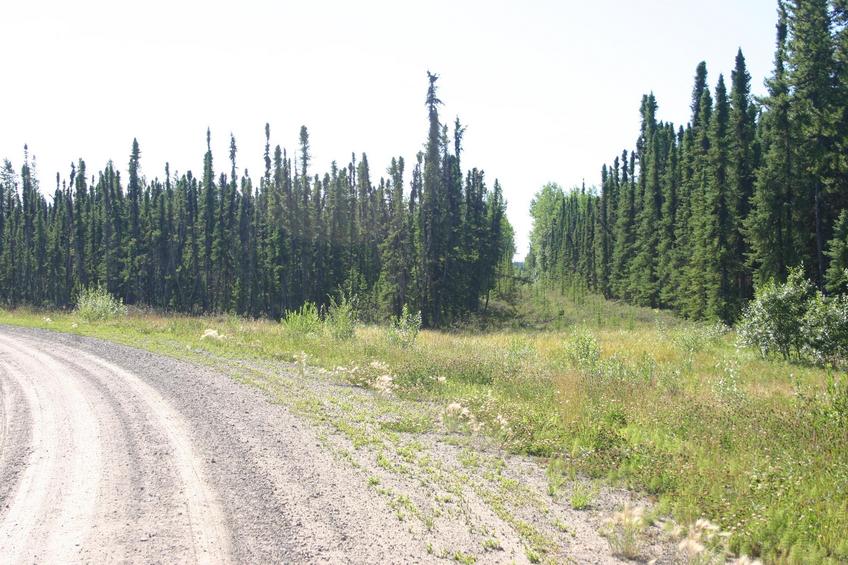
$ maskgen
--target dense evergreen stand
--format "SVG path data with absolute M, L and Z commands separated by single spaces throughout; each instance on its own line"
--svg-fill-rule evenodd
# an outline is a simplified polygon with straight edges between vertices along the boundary
M 846 291 L 848 278 L 848 71 L 848 2 L 844 0 L 795 0 L 778 3 L 777 44 L 773 75 L 767 80 L 768 96 L 752 101 L 749 75 L 740 49 L 729 83 L 720 75 L 712 92 L 708 86 L 706 64 L 698 64 L 692 96 L 691 119 L 684 128 L 656 120 L 657 102 L 652 93 L 643 97 L 641 105 L 642 126 L 634 151 L 626 151 L 602 169 L 600 190 L 565 191 L 548 185 L 535 198 L 531 211 L 534 221 L 528 264 L 540 278 L 557 281 L 573 279 L 608 296 L 645 306 L 669 308 L 693 318 L 735 321 L 753 292 L 753 285 L 773 279 L 784 280 L 792 267 L 803 265 L 810 280 L 832 293 Z
M 500 183 L 488 187 L 482 170 L 463 172 L 460 161 L 464 128 L 457 119 L 452 132 L 440 120 L 435 75 L 430 75 L 426 102 L 430 124 L 425 151 L 417 156 L 407 191 L 404 158 L 392 159 L 387 176 L 374 183 L 366 154 L 341 168 L 334 162 L 323 176 L 310 169 L 310 141 L 306 127 L 301 128 L 297 161 L 278 145 L 272 150 L 269 125 L 265 125 L 265 171 L 258 179 L 238 174 L 236 141 L 231 136 L 228 171 L 216 173 L 207 130 L 202 174 L 172 174 L 166 163 L 163 180 L 140 176 L 141 149 L 133 139 L 126 181 L 111 162 L 91 176 L 83 160 L 72 166 L 68 180 L 57 175 L 52 199 L 44 196 L 26 148 L 20 176 L 8 160 L 0 171 L 0 302 L 5 305 L 69 306 L 81 288 L 100 286 L 129 303 L 182 312 L 222 312 L 279 317 L 309 301 L 324 305 L 338 291 L 357 296 L 362 316 L 377 318 L 400 313 L 404 305 L 421 311 L 425 325 L 442 326 L 479 307 L 504 276 L 511 274 L 514 245 Z

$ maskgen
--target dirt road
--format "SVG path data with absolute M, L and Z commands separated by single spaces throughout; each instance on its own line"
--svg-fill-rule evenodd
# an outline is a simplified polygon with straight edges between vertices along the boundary
M 421 559 L 420 548 L 391 514 L 374 510 L 374 498 L 321 448 L 312 430 L 258 392 L 211 371 L 102 341 L 39 331 L 1 327 L 0 336 L 0 563 L 136 562 L 196 562 L 200 563 L 305 561 L 404 562 Z

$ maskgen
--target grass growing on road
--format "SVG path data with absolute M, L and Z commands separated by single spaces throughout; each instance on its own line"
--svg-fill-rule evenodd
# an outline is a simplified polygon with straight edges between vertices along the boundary
M 446 428 L 457 433 L 482 432 L 513 452 L 556 458 L 572 471 L 645 492 L 658 498 L 660 509 L 686 524 L 706 516 L 728 533 L 730 550 L 782 562 L 838 562 L 848 560 L 848 430 L 848 380 L 814 367 L 762 359 L 754 352 L 736 349 L 734 334 L 722 328 L 687 323 L 655 311 L 616 304 L 573 290 L 561 292 L 527 287 L 507 322 L 487 331 L 421 332 L 411 346 L 389 337 L 385 327 L 358 327 L 352 339 L 332 339 L 313 332 L 294 331 L 278 323 L 237 318 L 170 316 L 135 312 L 124 318 L 90 323 L 71 313 L 16 311 L 0 312 L 0 323 L 39 327 L 99 337 L 181 358 L 287 362 L 326 369 L 336 377 L 406 401 L 425 401 Z M 434 422 L 405 411 L 381 417 L 379 434 L 428 433 Z M 375 433 L 371 424 L 347 429 L 353 443 L 367 444 Z M 401 459 L 385 462 L 396 469 L 411 465 Z M 202 337 L 207 329 L 215 329 L 217 338 Z M 528 549 L 537 554 L 543 544 Z M 561 487 L 554 477 L 554 493 Z

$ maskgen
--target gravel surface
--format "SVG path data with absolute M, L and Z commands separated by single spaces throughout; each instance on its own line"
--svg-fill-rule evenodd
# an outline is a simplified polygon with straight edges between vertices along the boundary
M 217 371 L 100 340 L 39 330 L 0 326 L 0 557 L 0 562 L 197 562 L 220 563 L 317 562 L 400 563 L 460 560 L 472 554 L 481 562 L 527 562 L 526 543 L 509 520 L 487 493 L 475 486 L 492 473 L 480 466 L 478 483 L 474 473 L 456 462 L 468 449 L 422 439 L 428 451 L 427 474 L 390 473 L 366 450 L 352 450 L 356 456 L 341 460 L 325 430 L 272 399 L 268 390 L 244 385 Z M 600 513 L 579 513 L 560 503 L 556 508 L 521 514 L 520 523 L 552 529 L 551 517 L 567 519 L 569 527 L 561 534 L 565 553 L 550 555 L 557 561 L 604 563 L 618 562 L 599 533 Z M 544 498 L 545 472 L 528 460 L 517 458 L 500 467 L 498 480 L 521 499 Z M 404 519 L 401 509 L 433 504 L 436 468 L 444 486 L 456 483 L 463 509 L 452 513 L 450 496 L 424 527 Z M 626 493 L 604 491 L 597 504 L 610 512 L 631 497 Z M 655 543 L 652 556 L 669 555 L 666 546 Z M 509 480 L 528 484 L 526 496 Z M 500 547 L 483 549 L 494 535 Z M 344 392 L 364 401 L 370 393 Z
M 0 492 L 0 551 L 4 562 L 134 561 L 153 562 L 389 561 L 410 562 L 421 551 L 391 514 L 372 511 L 373 499 L 320 446 L 312 430 L 258 392 L 213 371 L 98 340 L 23 329 L 1 328 L 0 333 L 0 380 L 4 402 Z

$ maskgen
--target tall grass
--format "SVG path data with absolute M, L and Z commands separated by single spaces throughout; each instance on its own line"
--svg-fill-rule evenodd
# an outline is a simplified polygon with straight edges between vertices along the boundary
M 308 336 L 317 336 L 322 334 L 323 330 L 323 323 L 317 307 L 314 303 L 306 302 L 301 308 L 291 311 L 286 311 L 285 315 L 281 323 L 286 332 L 293 335 Z
M 81 290 L 77 296 L 75 312 L 79 317 L 88 322 L 109 320 L 122 317 L 127 315 L 127 309 L 121 300 L 113 296 L 104 287 L 92 287 Z
M 336 340 L 348 340 L 354 337 L 357 320 L 357 314 L 354 299 L 344 294 L 338 297 L 331 297 L 324 321 L 326 329 L 330 336 Z

